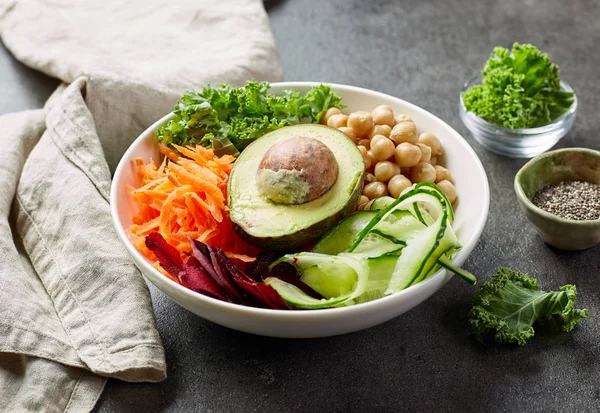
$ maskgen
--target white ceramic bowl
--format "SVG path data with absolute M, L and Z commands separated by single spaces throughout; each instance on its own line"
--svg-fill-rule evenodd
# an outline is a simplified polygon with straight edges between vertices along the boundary
M 286 311 L 252 308 L 220 301 L 200 294 L 181 286 L 158 272 L 133 246 L 128 239 L 126 232 L 131 223 L 131 217 L 138 206 L 125 191 L 125 185 L 137 185 L 133 161 L 137 157 L 158 161 L 159 157 L 156 141 L 155 130 L 169 118 L 171 114 L 161 119 L 151 126 L 134 141 L 121 160 L 114 175 L 111 191 L 111 209 L 114 225 L 122 242 L 145 277 L 177 303 L 192 312 L 208 320 L 233 329 L 265 336 L 296 338 L 325 337 L 357 331 L 385 322 L 411 309 L 424 301 L 441 288 L 452 276 L 443 269 L 422 282 L 393 295 L 370 302 L 348 307 L 306 311 Z M 381 104 L 389 105 L 397 113 L 409 114 L 415 122 L 419 132 L 425 131 L 434 133 L 439 137 L 445 152 L 445 165 L 451 172 L 457 191 L 459 200 L 456 208 L 454 227 L 463 247 L 453 260 L 459 265 L 463 264 L 477 243 L 486 222 L 489 204 L 489 190 L 486 174 L 480 161 L 470 146 L 454 129 L 432 114 L 412 104 L 385 94 L 355 87 L 332 84 L 332 89 L 340 95 L 347 107 L 344 111 L 371 110 Z M 272 84 L 271 92 L 276 94 L 288 89 L 303 93 L 319 83 L 305 82 L 284 82 Z

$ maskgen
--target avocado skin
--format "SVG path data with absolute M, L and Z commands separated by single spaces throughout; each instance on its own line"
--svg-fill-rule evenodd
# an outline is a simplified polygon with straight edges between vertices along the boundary
M 363 187 L 365 173 L 363 172 L 356 185 L 346 205 L 339 211 L 335 214 L 300 231 L 278 237 L 255 237 L 245 232 L 241 226 L 234 222 L 233 225 L 237 233 L 247 242 L 261 249 L 272 251 L 282 251 L 295 250 L 313 244 L 317 241 L 334 226 L 340 221 L 355 211 L 361 196 Z

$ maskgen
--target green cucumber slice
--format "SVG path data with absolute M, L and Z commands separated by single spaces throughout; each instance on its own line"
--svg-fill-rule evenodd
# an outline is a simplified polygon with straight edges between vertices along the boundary
M 284 261 L 294 265 L 299 271 L 301 280 L 326 298 L 320 300 L 312 298 L 296 287 L 278 279 L 272 278 L 266 280 L 288 303 L 301 308 L 323 308 L 367 302 L 397 292 L 421 281 L 442 267 L 447 268 L 471 282 L 475 279 L 471 274 L 454 266 L 448 255 L 461 246 L 450 224 L 452 217 L 452 207 L 443 192 L 433 184 L 421 183 L 415 185 L 397 200 L 381 198 L 379 202 L 373 202 L 372 210 L 358 212 L 342 221 L 315 245 L 313 252 L 287 255 L 274 262 L 272 266 Z
M 353 254 L 359 254 L 366 257 L 378 257 L 387 254 L 396 253 L 403 249 L 406 244 L 403 242 L 385 234 L 378 233 L 377 230 L 374 230 L 365 237 L 361 243 L 353 252 Z
M 423 263 L 415 277 L 410 285 L 413 285 L 422 281 L 429 276 L 435 273 L 439 267 L 438 261 L 440 257 L 444 255 L 446 251 L 457 247 L 458 244 L 452 242 L 452 238 L 448 232 L 448 226 L 447 217 L 444 217 L 441 224 L 440 232 L 438 233 L 436 243 L 429 256 Z
M 415 208 L 415 211 L 418 210 L 421 217 L 423 223 L 427 226 L 431 225 L 435 220 L 433 218 L 428 212 L 425 204 L 421 202 L 415 202 L 417 203 L 413 204 L 413 208 Z
M 418 202 L 414 202 L 412 205 L 412 211 L 414 211 L 414 214 L 417 219 L 424 225 L 427 225 L 426 221 L 425 221 L 421 212 L 421 208 L 419 206 Z
M 449 200 L 445 194 L 438 186 L 433 183 L 427 182 L 420 182 L 415 185 L 415 189 L 427 190 L 435 192 L 442 197 L 447 209 L 448 213 L 448 219 L 450 223 L 454 223 L 454 217 L 452 205 Z
M 386 294 L 392 294 L 422 281 L 426 278 L 434 273 L 438 269 L 440 264 L 438 261 L 447 253 L 460 247 L 460 243 L 448 221 L 445 205 L 440 198 L 441 205 L 443 206 L 444 214 L 428 227 L 428 232 L 424 231 L 412 239 L 407 242 L 407 246 L 399 260 L 393 273 Z
M 352 245 L 356 237 L 368 223 L 372 220 L 376 213 L 371 211 L 359 211 L 344 219 L 335 227 L 330 231 L 314 245 L 312 252 L 326 254 L 335 255 L 347 251 Z
M 385 197 L 376 198 L 372 203 L 369 210 L 372 211 L 377 211 L 385 208 L 395 201 L 395 198 L 388 196 L 383 196 Z
M 377 215 L 377 211 L 359 211 L 341 221 L 338 225 L 331 230 L 313 247 L 312 252 L 325 254 L 336 255 L 348 251 L 354 242 L 358 235 L 373 218 Z M 394 222 L 410 214 L 406 211 L 395 211 L 386 218 L 386 222 Z
M 438 262 L 441 266 L 454 273 L 462 278 L 470 284 L 474 286 L 477 282 L 477 278 L 471 273 L 461 268 L 455 266 L 449 258 L 443 255 L 439 258 Z
M 324 299 L 318 300 L 309 296 L 296 287 L 276 278 L 269 278 L 264 282 L 270 285 L 289 303 L 300 308 L 325 308 L 341 304 L 348 300 L 355 299 L 365 292 L 368 284 L 369 274 L 369 268 L 367 259 L 356 255 L 342 254 L 338 256 L 308 252 L 285 255 L 271 264 L 271 268 L 282 262 L 286 262 L 294 266 L 300 272 L 300 280 L 325 297 Z
M 401 219 L 391 222 L 387 219 L 381 221 L 375 226 L 371 232 L 380 234 L 381 235 L 389 237 L 405 244 L 408 239 L 412 237 L 415 233 L 423 230 L 423 229 L 427 227 L 418 220 L 408 211 L 404 211 L 405 213 Z
M 446 207 L 440 195 L 432 191 L 416 189 L 412 189 L 395 201 L 386 208 L 378 212 L 377 214 L 358 235 L 348 252 L 353 252 L 372 229 L 396 210 L 411 210 L 413 202 L 422 202 L 428 205 L 428 211 L 435 219 L 439 219 L 446 214 Z
M 366 290 L 363 294 L 353 300 L 356 303 L 361 303 L 371 301 L 383 297 L 389 283 L 389 281 L 399 257 L 395 255 L 385 255 L 375 258 L 369 258 L 368 262 L 369 268 L 369 278 Z
M 394 243 L 395 244 L 405 246 L 407 242 L 398 239 L 391 235 L 384 233 L 377 229 L 373 229 L 375 230 L 372 230 L 372 233 L 385 238 Z
M 281 297 L 287 302 L 295 307 L 309 309 L 316 309 L 332 307 L 341 304 L 348 299 L 348 296 L 336 297 L 328 299 L 317 299 L 310 296 L 303 292 L 301 289 L 278 278 L 273 277 L 269 277 L 263 282 L 273 288 L 274 288 Z
M 432 254 L 435 252 L 441 232 L 443 236 L 443 219 L 439 219 L 433 224 L 417 234 L 406 242 L 407 244 L 397 262 L 389 283 L 388 287 L 385 292 L 386 296 L 400 291 L 415 283 L 419 277 Z

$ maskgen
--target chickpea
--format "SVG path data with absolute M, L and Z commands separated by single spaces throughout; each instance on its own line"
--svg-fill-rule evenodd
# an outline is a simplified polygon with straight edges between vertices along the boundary
M 412 171 L 411 178 L 412 182 L 434 182 L 436 177 L 436 172 L 434 168 L 431 164 L 423 162 L 419 162 L 416 166 L 414 166 Z
M 367 173 L 364 178 L 366 182 L 376 182 L 378 180 L 373 174 L 369 173 Z
M 368 149 L 364 146 L 360 145 L 358 146 L 357 147 L 359 151 L 360 151 L 363 158 L 363 161 L 365 166 L 365 170 L 368 170 L 371 166 L 371 161 L 369 157 L 368 156 Z
M 363 146 L 368 149 L 370 148 L 370 141 L 367 139 L 359 139 L 357 143 L 357 145 Z
M 417 133 L 415 124 L 412 122 L 405 122 L 407 121 L 396 124 L 390 134 L 390 138 L 394 143 L 399 144 L 405 142 L 416 144 L 418 141 Z
M 353 129 L 348 127 L 339 127 L 341 128 L 337 128 L 341 131 L 349 138 L 354 142 L 357 142 L 357 138 L 355 133 Z
M 395 116 L 395 122 L 396 124 L 404 122 L 412 122 L 414 123 L 412 119 L 409 115 L 404 114 L 400 114 Z
M 371 147 L 373 146 L 376 141 L 383 138 L 384 139 L 389 139 L 383 135 L 375 135 L 370 139 L 370 143 Z
M 436 178 L 435 182 L 448 181 L 452 182 L 451 175 L 449 171 L 449 170 L 441 166 L 435 164 L 434 168 L 436 172 Z
M 341 113 L 340 109 L 334 107 L 327 109 L 322 116 L 319 123 L 327 125 L 328 120 L 331 116 L 341 114 Z
M 396 162 L 400 167 L 412 167 L 418 164 L 422 156 L 420 148 L 418 146 L 405 142 L 398 144 L 395 150 L 394 154 Z
M 378 181 L 385 182 L 389 181 L 391 177 L 400 174 L 400 167 L 396 164 L 392 162 L 386 161 L 381 161 L 376 164 L 374 170 L 375 177 Z
M 377 162 L 377 160 L 373 154 L 371 150 L 368 150 L 367 152 L 367 156 L 370 161 L 370 165 L 367 169 L 374 167 L 374 166 Z
M 389 180 L 388 184 L 388 188 L 389 192 L 394 198 L 398 198 L 404 190 L 412 185 L 411 181 L 403 175 L 398 174 L 394 176 Z
M 371 114 L 375 125 L 387 125 L 393 127 L 395 123 L 395 120 L 393 111 L 388 105 L 382 105 L 377 107 L 373 110 Z
M 367 205 L 368 205 L 370 201 L 369 198 L 364 195 L 361 195 L 357 206 L 357 210 L 361 210 L 359 211 L 365 210 L 367 209 Z
M 371 142 L 371 150 L 375 158 L 380 161 L 386 160 L 393 156 L 395 152 L 395 146 L 393 142 L 387 138 L 383 137 L 379 139 L 378 138 L 375 142 Z
M 351 113 L 349 116 L 348 121 L 348 127 L 351 127 L 355 132 L 357 136 L 366 136 L 373 127 L 373 118 L 369 112 L 361 111 Z
M 373 182 L 366 185 L 363 190 L 363 195 L 367 196 L 370 200 L 382 197 L 388 195 L 388 189 L 385 183 L 379 182 Z
M 438 138 L 434 134 L 430 133 L 422 133 L 419 137 L 418 141 L 426 145 L 431 147 L 432 151 L 432 155 L 436 156 L 442 154 L 442 149 L 441 144 Z
M 420 161 L 423 162 L 429 162 L 431 158 L 432 149 L 428 146 L 424 144 L 420 143 L 417 144 L 421 151 L 421 157 Z
M 377 135 L 381 135 L 387 137 L 389 137 L 390 134 L 392 129 L 390 126 L 386 125 L 375 125 L 372 129 L 368 135 L 369 139 L 373 139 L 373 137 Z
M 435 156 L 431 156 L 429 163 L 434 166 L 437 165 L 437 157 Z
M 438 181 L 437 185 L 444 193 L 448 198 L 451 204 L 455 204 L 457 197 L 456 189 L 455 187 L 451 182 L 446 180 L 443 180 L 439 182 Z
M 343 114 L 335 114 L 337 115 L 332 115 L 327 121 L 327 126 L 334 127 L 332 128 L 346 127 L 347 125 L 348 120 L 348 116 Z

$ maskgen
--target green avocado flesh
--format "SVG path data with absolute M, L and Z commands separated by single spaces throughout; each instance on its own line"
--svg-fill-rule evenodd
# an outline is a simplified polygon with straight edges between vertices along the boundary
M 363 159 L 355 144 L 341 131 L 326 126 L 311 124 L 302 124 L 282 128 L 269 133 L 258 139 L 246 148 L 239 156 L 230 175 L 228 187 L 228 203 L 230 211 L 230 217 L 236 229 L 245 240 L 261 248 L 268 250 L 289 250 L 306 246 L 316 241 L 343 218 L 355 210 L 362 191 L 364 168 Z M 262 158 L 274 144 L 293 137 L 305 137 L 317 139 L 328 147 L 334 154 L 339 170 L 337 180 L 327 192 L 318 198 L 306 203 L 293 205 L 273 203 L 259 189 L 256 178 Z

